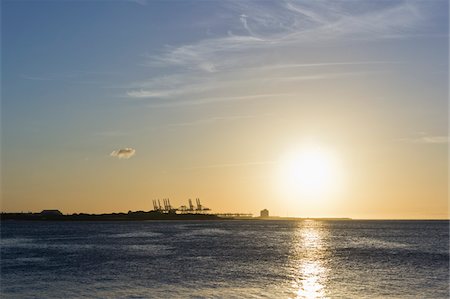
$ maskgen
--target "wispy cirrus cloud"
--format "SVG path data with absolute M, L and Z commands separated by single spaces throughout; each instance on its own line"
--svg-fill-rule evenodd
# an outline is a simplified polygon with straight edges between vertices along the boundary
M 192 121 L 188 122 L 172 123 L 167 125 L 167 126 L 172 127 L 188 127 L 202 125 L 209 124 L 221 121 L 230 121 L 247 119 L 251 119 L 256 118 L 262 116 L 267 116 L 270 114 L 266 114 L 264 115 L 243 115 L 221 116 L 215 116 L 207 118 L 199 119 Z
M 68 83 L 85 84 L 98 84 L 103 83 L 97 80 L 100 78 L 108 77 L 120 74 L 116 72 L 88 71 L 73 70 L 71 71 L 64 72 L 58 73 L 54 73 L 32 74 L 34 75 L 26 74 L 22 74 L 19 76 L 23 79 L 33 81 L 56 81 Z
M 167 125 L 170 127 L 184 127 L 195 126 L 200 125 L 213 123 L 218 121 L 229 120 L 246 119 L 250 118 L 254 118 L 256 116 L 228 116 L 226 117 L 213 117 L 202 119 L 197 120 L 189 122 L 175 123 L 171 123 Z
M 177 101 L 157 103 L 146 105 L 150 108 L 171 107 L 177 107 L 188 106 L 201 105 L 222 102 L 234 101 L 249 100 L 266 99 L 270 98 L 275 99 L 278 97 L 286 96 L 292 94 L 284 93 L 278 93 L 274 94 L 254 94 L 238 96 L 216 97 L 213 96 L 209 97 L 192 99 L 192 100 Z
M 356 38 L 371 39 L 391 37 L 416 33 L 417 25 L 425 20 L 421 13 L 420 2 L 401 2 L 393 1 L 380 6 L 369 1 L 280 1 L 276 2 L 258 1 L 228 1 L 223 4 L 225 9 L 236 13 L 237 25 L 229 24 L 230 28 L 242 27 L 241 34 L 231 34 L 221 37 L 203 39 L 194 43 L 175 47 L 169 47 L 159 55 L 151 57 L 147 64 L 155 66 L 175 66 L 199 70 L 218 69 L 241 65 L 245 60 L 235 60 L 233 56 L 249 51 L 271 50 L 308 42 L 314 42 L 342 38 Z M 202 67 L 205 62 L 210 66 L 206 69 Z
M 225 168 L 238 167 L 259 166 L 270 165 L 278 163 L 275 161 L 268 160 L 266 161 L 258 161 L 248 162 L 234 163 L 214 164 L 201 166 L 185 168 L 183 169 L 187 170 L 207 169 L 220 168 Z
M 142 6 L 146 6 L 148 3 L 148 1 L 146 0 L 125 0 L 128 2 L 137 4 Z
M 147 82 L 135 83 L 135 86 L 142 86 L 139 88 L 131 89 L 126 92 L 127 97 L 133 99 L 163 99 L 164 103 L 151 103 L 151 107 L 161 106 L 159 107 L 195 105 L 216 102 L 232 101 L 238 99 L 245 99 L 272 96 L 288 95 L 289 93 L 279 93 L 269 92 L 264 85 L 279 82 L 294 82 L 324 80 L 347 78 L 353 76 L 369 75 L 378 73 L 381 71 L 343 71 L 323 72 L 311 71 L 312 68 L 328 66 L 363 65 L 362 63 L 334 63 L 328 64 L 322 63 L 320 64 L 290 65 L 274 65 L 249 69 L 246 72 L 245 78 L 236 78 L 233 72 L 218 74 L 214 77 L 206 76 L 198 74 L 192 78 L 188 78 L 183 82 L 183 75 L 178 75 L 162 78 L 156 78 L 148 80 Z M 309 68 L 309 70 L 300 74 L 296 71 L 288 70 L 302 67 Z M 231 94 L 239 88 L 246 92 L 234 92 L 236 94 L 224 97 L 217 95 L 224 94 Z M 179 97 L 184 97 L 183 103 L 172 103 Z M 263 93 L 255 94 L 253 90 L 257 90 Z
M 340 61 L 338 62 L 331 62 L 309 63 L 302 63 L 280 64 L 275 64 L 258 67 L 258 69 L 278 69 L 299 68 L 310 68 L 342 66 L 357 66 L 380 65 L 399 64 L 403 63 L 399 61 Z
M 216 22 L 224 22 L 217 27 L 227 28 L 226 33 L 210 35 L 193 42 L 176 46 L 166 46 L 159 54 L 147 56 L 145 65 L 152 68 L 161 68 L 167 70 L 164 76 L 156 76 L 132 84 L 125 93 L 126 98 L 153 100 L 147 107 L 177 107 L 261 98 L 283 93 L 277 84 L 294 84 L 294 82 L 333 79 L 337 80 L 365 74 L 375 74 L 386 70 L 372 69 L 380 66 L 401 63 L 396 61 L 365 60 L 359 61 L 321 61 L 303 60 L 295 49 L 303 47 L 307 44 L 328 43 L 340 40 L 363 39 L 380 39 L 406 36 L 419 33 L 417 27 L 427 18 L 421 9 L 421 2 L 411 1 L 395 1 L 379 3 L 371 1 L 226 1 L 220 4 L 222 10 L 227 12 L 228 18 L 218 18 Z
M 422 132 L 418 133 L 413 137 L 401 138 L 400 141 L 404 142 L 420 144 L 447 144 L 448 142 L 448 136 L 440 135 L 433 135 Z
M 129 133 L 124 131 L 118 130 L 111 130 L 107 131 L 102 131 L 94 133 L 95 136 L 110 137 L 119 137 L 129 135 Z

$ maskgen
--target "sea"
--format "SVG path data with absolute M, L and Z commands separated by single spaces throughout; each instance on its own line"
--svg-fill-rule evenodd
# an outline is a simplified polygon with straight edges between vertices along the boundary
M 5 221 L 1 223 L 1 298 L 449 298 L 449 221 L 386 221 L 330 220 L 268 221 L 226 220 L 220 221 L 147 221 L 125 222 L 79 222 Z

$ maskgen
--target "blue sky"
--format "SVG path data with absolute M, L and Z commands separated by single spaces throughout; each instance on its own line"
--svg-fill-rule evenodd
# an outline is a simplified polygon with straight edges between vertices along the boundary
M 225 199 L 202 185 L 206 177 L 213 177 L 215 190 L 237 189 L 243 181 L 249 180 L 248 186 L 256 186 L 264 181 L 261 169 L 253 169 L 255 165 L 272 165 L 284 150 L 308 139 L 338 149 L 350 156 L 359 150 L 364 164 L 371 165 L 393 160 L 412 147 L 411 159 L 426 159 L 413 173 L 419 173 L 429 166 L 444 181 L 442 166 L 447 140 L 448 60 L 448 1 L 78 1 L 2 1 L 2 150 L 5 178 L 5 208 L 12 209 L 31 207 L 37 209 L 60 205 L 76 211 L 75 197 L 98 198 L 98 211 L 112 195 L 100 191 L 81 193 L 80 188 L 102 189 L 108 184 L 97 177 L 109 173 L 111 181 L 121 182 L 116 193 L 125 196 L 132 189 L 137 199 L 130 205 L 138 210 L 144 208 L 149 197 L 164 197 L 166 193 L 183 198 L 194 192 L 220 198 L 211 204 L 227 210 Z M 248 191 L 227 195 L 242 199 L 247 196 L 262 198 L 262 203 L 275 209 L 273 190 L 265 190 L 266 196 Z M 136 155 L 118 166 L 109 154 L 117 149 L 133 148 Z M 114 209 L 129 209 L 118 199 L 112 199 Z M 20 188 L 35 184 L 34 195 L 24 193 Z M 47 187 L 55 182 L 63 187 L 46 194 Z M 237 177 L 245 171 L 247 177 L 236 183 L 226 175 Z M 371 155 L 372 148 L 390 153 L 380 157 Z M 408 162 L 404 161 L 390 170 L 403 171 Z M 197 175 L 178 169 L 206 169 Z M 256 202 L 250 201 L 243 209 L 251 212 Z M 133 179 L 122 181 L 122 171 L 132 175 Z M 425 161 L 431 153 L 441 160 Z M 442 183 L 438 202 L 443 205 Z M 68 199 L 59 204 L 61 194 L 66 194 Z M 361 206 L 361 214 L 370 213 Z M 213 169 L 217 178 L 206 170 Z

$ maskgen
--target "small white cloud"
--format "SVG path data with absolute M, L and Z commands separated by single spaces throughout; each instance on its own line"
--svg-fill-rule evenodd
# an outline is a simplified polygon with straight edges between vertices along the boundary
M 202 62 L 201 64 L 200 62 L 199 68 L 204 71 L 211 73 L 215 72 L 217 71 L 215 65 L 209 62 Z
M 131 148 L 122 148 L 124 149 L 120 149 L 113 151 L 110 155 L 110 156 L 119 158 L 120 159 L 128 159 L 135 155 L 136 151 L 135 149 Z

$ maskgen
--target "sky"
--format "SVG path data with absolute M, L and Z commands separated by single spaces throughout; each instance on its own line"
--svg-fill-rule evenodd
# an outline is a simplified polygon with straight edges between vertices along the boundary
M 7 212 L 59 209 L 64 213 L 86 212 L 91 213 L 152 210 L 152 199 L 170 198 L 173 206 L 186 205 L 188 198 L 198 198 L 215 212 L 259 213 L 264 208 L 278 216 L 422 219 L 448 218 L 448 78 L 449 12 L 448 1 L 176 1 L 5 1 L 1 2 L 2 59 L 1 148 L 2 191 L 1 210 Z M 305 187 L 305 180 L 315 186 Z

